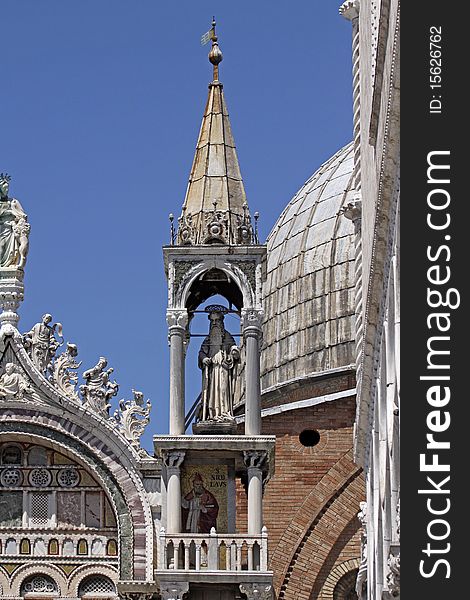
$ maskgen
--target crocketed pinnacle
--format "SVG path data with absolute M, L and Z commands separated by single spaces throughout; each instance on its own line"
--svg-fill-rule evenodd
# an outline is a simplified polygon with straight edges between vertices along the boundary
M 211 33 L 212 47 L 209 53 L 209 59 L 214 69 L 213 80 L 209 85 L 208 97 L 200 131 L 181 216 L 178 223 L 177 245 L 219 244 L 250 244 L 255 242 L 243 183 L 222 85 L 218 78 L 218 67 L 223 58 L 215 33 L 215 21 L 213 21 Z

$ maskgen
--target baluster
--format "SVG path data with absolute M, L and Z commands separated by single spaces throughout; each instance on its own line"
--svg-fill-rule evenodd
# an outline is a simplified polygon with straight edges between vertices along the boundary
M 236 569 L 237 571 L 241 571 L 242 570 L 242 566 L 241 562 L 242 558 L 242 545 L 237 544 L 236 549 L 237 547 L 237 552 Z
M 201 565 L 201 546 L 200 544 L 196 544 L 196 550 L 195 567 L 196 571 L 200 571 Z
M 182 552 L 181 544 L 182 540 L 178 540 L 177 553 L 177 560 L 175 560 L 175 568 L 179 570 L 183 564 L 184 562 L 184 558 L 183 554 L 184 550 L 184 544 L 183 546 L 183 550 Z
M 207 568 L 208 566 L 208 546 L 206 541 L 203 546 L 201 543 L 201 551 L 202 549 L 201 558 L 201 567 Z
M 209 570 L 218 570 L 219 565 L 218 564 L 218 540 L 216 531 L 214 527 L 212 527 L 210 533 L 208 544 L 208 566 Z
M 233 539 L 230 545 L 231 565 L 231 570 L 237 570 L 236 559 L 237 561 L 237 555 L 236 550 L 237 550 L 235 541 Z
M 253 543 L 248 543 L 247 541 L 248 557 L 248 570 L 251 571 L 253 570 Z
M 225 546 L 226 560 L 225 570 L 230 571 L 231 569 L 231 547 L 229 543 L 228 542 Z
M 260 551 L 260 569 L 263 571 L 267 571 L 268 567 L 268 534 L 266 526 L 263 526 L 262 531 L 262 537 Z
M 190 540 L 189 543 L 185 543 L 184 546 L 184 568 L 187 572 L 188 571 L 190 567 Z

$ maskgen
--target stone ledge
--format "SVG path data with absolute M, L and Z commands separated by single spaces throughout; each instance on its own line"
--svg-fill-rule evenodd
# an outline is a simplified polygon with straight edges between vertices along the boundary
M 272 585 L 273 571 L 267 571 L 264 572 L 243 570 L 241 571 L 212 571 L 206 570 L 202 571 L 188 570 L 190 571 L 178 570 L 156 570 L 154 573 L 154 578 L 160 582 L 185 582 L 211 584 L 234 583 L 236 584 L 249 582 L 261 584 Z

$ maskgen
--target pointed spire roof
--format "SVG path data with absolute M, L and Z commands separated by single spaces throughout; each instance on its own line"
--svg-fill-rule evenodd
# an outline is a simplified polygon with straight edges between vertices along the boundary
M 195 245 L 216 243 L 231 245 L 239 244 L 243 245 L 256 243 L 251 221 L 227 108 L 223 92 L 223 86 L 218 77 L 219 65 L 223 58 L 215 33 L 215 20 L 211 30 L 206 35 L 212 42 L 209 59 L 213 66 L 213 80 L 209 85 L 208 97 L 200 131 L 181 216 L 178 223 L 177 245 Z

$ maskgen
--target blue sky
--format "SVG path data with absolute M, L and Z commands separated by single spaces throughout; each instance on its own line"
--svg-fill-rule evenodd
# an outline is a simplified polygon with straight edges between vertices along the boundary
M 106 356 L 120 386 L 118 398 L 131 398 L 131 388 L 141 390 L 153 402 L 152 421 L 143 439 L 145 448 L 151 450 L 151 434 L 168 432 L 168 350 L 165 318 L 166 288 L 161 248 L 169 239 L 168 213 L 180 213 L 211 76 L 208 49 L 198 42 L 216 14 L 219 43 L 224 55 L 220 69 L 251 212 L 260 211 L 260 237 L 265 239 L 285 205 L 316 168 L 352 138 L 350 24 L 338 15 L 339 2 L 320 0 L 281 2 L 252 2 L 124 0 L 2 0 L 2 68 L 0 169 L 13 175 L 9 193 L 20 200 L 31 221 L 30 249 L 25 278 L 26 296 L 21 311 L 20 331 L 27 331 L 46 311 L 63 324 L 65 339 L 77 343 L 84 370 L 94 365 L 99 356 Z M 188 365 L 187 404 L 191 404 L 198 391 L 200 376 L 196 365 Z

